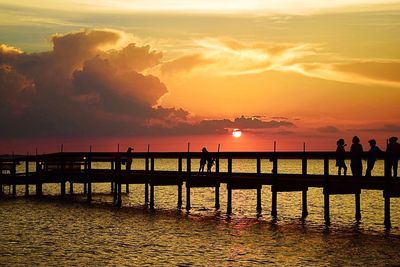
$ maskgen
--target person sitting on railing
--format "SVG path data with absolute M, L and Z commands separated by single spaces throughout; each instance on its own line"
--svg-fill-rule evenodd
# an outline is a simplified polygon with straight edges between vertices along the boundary
M 360 145 L 360 140 L 358 136 L 354 136 L 352 140 L 352 143 L 350 151 L 351 159 L 351 168 L 353 176 L 356 176 L 361 177 L 362 175 L 362 168 L 363 168 L 362 164 L 362 160 L 363 148 L 361 144 Z
M 202 150 L 201 158 L 200 159 L 200 163 L 199 172 L 204 172 L 204 168 L 207 162 L 208 156 L 209 158 L 209 153 L 205 147 L 203 147 Z
M 376 161 L 377 157 L 380 152 L 382 152 L 380 148 L 376 145 L 376 140 L 374 139 L 372 139 L 367 142 L 370 144 L 370 149 L 368 152 L 367 162 L 366 177 L 370 177 Z
M 341 176 L 341 171 L 343 168 L 344 174 L 345 177 L 347 174 L 347 167 L 345 161 L 345 151 L 344 147 L 346 146 L 344 139 L 340 139 L 337 141 L 336 158 L 336 165 L 338 168 L 338 175 Z
M 400 144 L 398 143 L 397 142 L 398 138 L 393 136 L 394 137 L 389 138 L 389 141 L 387 145 L 386 154 L 387 167 L 389 172 L 389 175 L 392 176 L 392 169 L 393 171 L 393 177 L 397 177 L 398 161 L 400 157 Z

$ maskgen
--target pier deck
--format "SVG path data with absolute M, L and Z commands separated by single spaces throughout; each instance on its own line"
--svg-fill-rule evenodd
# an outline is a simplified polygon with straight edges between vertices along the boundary
M 329 171 L 329 161 L 335 158 L 335 153 L 329 152 L 232 152 L 210 153 L 215 160 L 215 167 L 212 172 L 200 173 L 192 170 L 192 161 L 200 159 L 201 153 L 193 152 L 133 153 L 133 160 L 143 159 L 144 165 L 142 170 L 125 170 L 123 165 L 127 158 L 127 153 L 67 152 L 30 156 L 0 156 L 0 182 L 1 188 L 0 195 L 4 194 L 2 185 L 9 185 L 12 189 L 12 194 L 16 196 L 16 185 L 26 185 L 26 195 L 29 195 L 29 185 L 35 185 L 38 197 L 42 194 L 42 185 L 50 183 L 60 184 L 60 196 L 66 196 L 66 182 L 70 185 L 69 192 L 73 194 L 73 184 L 79 183 L 84 185 L 84 191 L 89 202 L 92 198 L 92 183 L 111 183 L 111 190 L 114 195 L 114 205 L 122 206 L 122 184 L 126 184 L 126 190 L 129 191 L 129 184 L 143 184 L 145 188 L 145 202 L 152 210 L 154 206 L 154 186 L 178 186 L 178 208 L 182 208 L 182 186 L 186 185 L 186 209 L 190 211 L 190 189 L 196 187 L 210 187 L 215 188 L 215 207 L 220 209 L 219 198 L 219 189 L 221 184 L 226 185 L 228 197 L 227 210 L 228 215 L 232 212 L 232 190 L 245 189 L 252 189 L 257 190 L 257 212 L 261 213 L 261 190 L 264 185 L 270 185 L 272 193 L 271 210 L 271 216 L 277 217 L 277 192 L 302 192 L 303 217 L 307 216 L 307 192 L 310 187 L 323 188 L 324 206 L 324 215 L 326 223 L 330 224 L 329 203 L 329 196 L 337 194 L 355 194 L 355 220 L 361 220 L 360 199 L 361 190 L 381 190 L 385 203 L 385 214 L 384 223 L 387 228 L 391 227 L 390 216 L 390 198 L 400 197 L 400 178 L 391 177 L 385 163 L 385 176 L 360 177 L 332 175 Z M 281 159 L 301 160 L 301 173 L 279 173 L 278 164 Z M 255 172 L 233 172 L 232 164 L 235 159 L 249 159 L 255 161 Z M 166 170 L 155 170 L 155 159 L 173 159 L 177 162 L 176 169 Z M 307 168 L 308 160 L 320 160 L 323 165 L 323 174 L 309 174 Z M 264 159 L 272 163 L 272 172 L 262 172 L 261 164 Z M 95 168 L 96 163 L 108 164 L 109 168 L 104 169 Z M 221 159 L 228 165 L 220 172 Z M 383 152 L 378 159 L 386 159 Z M 24 168 L 17 166 L 25 164 Z

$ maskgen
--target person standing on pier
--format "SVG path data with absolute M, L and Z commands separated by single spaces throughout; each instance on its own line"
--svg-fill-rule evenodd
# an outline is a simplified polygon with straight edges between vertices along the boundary
M 397 177 L 398 161 L 400 157 L 400 144 L 398 143 L 397 142 L 398 138 L 393 136 L 394 137 L 389 138 L 389 141 L 387 145 L 386 154 L 387 165 L 389 172 L 390 176 L 392 176 L 392 169 L 393 171 L 393 177 Z
M 207 172 L 211 172 L 212 170 L 213 165 L 214 165 L 215 160 L 209 153 L 207 160 Z
M 356 176 L 361 177 L 362 175 L 362 167 L 363 169 L 362 162 L 362 158 L 363 148 L 361 144 L 360 145 L 360 140 L 358 136 L 354 136 L 352 140 L 352 143 L 350 151 L 351 159 L 351 168 L 353 176 Z
M 376 140 L 374 139 L 372 139 L 368 141 L 368 142 L 370 146 L 370 150 L 368 152 L 367 164 L 366 177 L 370 177 L 376 161 L 377 157 L 380 152 L 382 152 L 380 148 L 376 145 Z
M 199 172 L 204 172 L 204 168 L 207 162 L 208 156 L 209 158 L 209 153 L 206 148 L 207 147 L 203 147 L 202 150 L 201 158 L 200 159 L 200 163 Z
M 133 161 L 133 157 L 132 153 L 134 149 L 131 147 L 129 147 L 127 151 L 126 169 L 127 170 L 131 170 L 132 163 Z
M 336 158 L 336 165 L 338 168 L 338 175 L 341 176 L 341 171 L 343 168 L 344 176 L 348 175 L 347 174 L 347 167 L 345 161 L 345 151 L 344 147 L 346 146 L 344 139 L 340 139 L 337 141 Z

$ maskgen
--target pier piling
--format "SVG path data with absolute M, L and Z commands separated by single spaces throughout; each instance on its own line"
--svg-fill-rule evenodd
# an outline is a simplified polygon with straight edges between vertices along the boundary
M 182 208 L 182 184 L 181 182 L 178 186 L 178 197 L 177 206 L 179 210 Z
M 390 229 L 391 227 L 391 219 L 390 202 L 390 197 L 386 194 L 384 192 L 384 224 L 387 229 Z
M 232 190 L 228 184 L 227 189 L 227 214 L 230 215 L 232 214 Z
M 150 184 L 150 209 L 153 210 L 154 210 L 154 185 L 152 184 Z
M 190 193 L 190 186 L 187 182 L 186 185 L 186 211 L 189 211 L 191 208 Z
M 308 215 L 307 198 L 307 190 L 303 190 L 302 193 L 302 218 L 306 218 Z
M 355 195 L 355 218 L 358 223 L 361 219 L 361 206 L 360 195 L 361 194 L 357 193 Z
M 217 211 L 220 207 L 220 198 L 219 193 L 220 185 L 218 184 L 219 185 L 215 187 L 215 209 L 217 209 Z
M 261 214 L 262 210 L 262 198 L 261 200 L 262 194 L 261 195 L 262 191 L 262 188 L 260 187 L 261 188 L 257 188 L 257 213 L 260 214 Z
M 272 194 L 271 207 L 271 216 L 274 218 L 278 217 L 277 216 L 277 192 L 274 190 L 272 190 Z

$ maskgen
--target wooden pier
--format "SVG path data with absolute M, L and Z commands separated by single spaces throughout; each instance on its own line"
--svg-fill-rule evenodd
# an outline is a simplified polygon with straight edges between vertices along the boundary
M 16 185 L 25 185 L 25 195 L 29 195 L 29 184 L 36 187 L 35 194 L 40 197 L 43 193 L 42 188 L 43 184 L 53 183 L 60 184 L 60 197 L 66 197 L 66 184 L 69 183 L 69 194 L 74 194 L 74 184 L 83 184 L 88 203 L 92 200 L 92 183 L 109 183 L 114 199 L 113 203 L 117 206 L 122 206 L 122 190 L 124 185 L 129 193 L 129 184 L 140 184 L 144 186 L 144 203 L 152 210 L 155 206 L 155 200 L 154 187 L 159 186 L 177 186 L 177 208 L 182 209 L 182 196 L 183 184 L 186 188 L 186 211 L 191 209 L 191 188 L 202 187 L 215 188 L 215 208 L 220 209 L 220 196 L 219 189 L 223 184 L 227 189 L 227 214 L 231 214 L 233 205 L 232 190 L 257 190 L 257 202 L 256 209 L 257 213 L 262 213 L 262 189 L 264 185 L 270 185 L 272 193 L 271 208 L 271 214 L 275 219 L 278 214 L 278 192 L 302 192 L 302 217 L 306 217 L 308 213 L 307 202 L 307 192 L 310 187 L 323 188 L 324 208 L 324 217 L 326 224 L 330 224 L 330 195 L 353 194 L 355 198 L 355 221 L 361 220 L 361 208 L 360 198 L 361 190 L 381 190 L 384 198 L 384 224 L 386 228 L 391 228 L 390 211 L 390 198 L 400 197 L 400 179 L 391 177 L 389 169 L 385 167 L 385 175 L 368 177 L 338 176 L 329 172 L 330 162 L 336 156 L 334 152 L 226 152 L 210 153 L 215 159 L 215 167 L 212 172 L 200 173 L 192 169 L 192 162 L 199 160 L 201 153 L 195 152 L 145 152 L 133 153 L 133 160 L 143 160 L 145 166 L 140 170 L 125 170 L 124 163 L 127 158 L 127 153 L 97 152 L 62 152 L 49 154 L 29 156 L 0 156 L 0 196 L 5 194 L 3 189 L 4 185 L 8 185 L 12 195 L 16 197 Z M 279 160 L 301 160 L 301 173 L 291 174 L 279 173 Z M 241 172 L 233 172 L 233 162 L 237 159 L 248 159 L 254 161 L 256 167 L 254 172 L 245 173 Z M 155 169 L 155 159 L 165 159 L 176 160 L 178 168 L 164 171 Z M 324 174 L 308 174 L 308 160 L 322 160 Z M 272 163 L 272 170 L 268 172 L 262 172 L 262 163 L 265 159 Z M 25 164 L 24 172 L 18 172 L 16 167 L 20 164 Z M 100 164 L 111 166 L 107 169 L 94 167 Z M 220 172 L 222 159 L 228 165 Z M 383 152 L 378 159 L 386 159 Z

